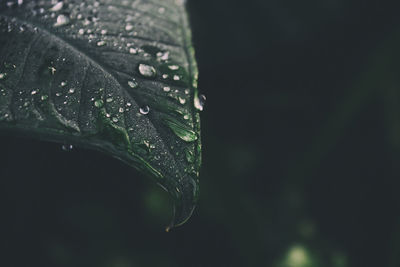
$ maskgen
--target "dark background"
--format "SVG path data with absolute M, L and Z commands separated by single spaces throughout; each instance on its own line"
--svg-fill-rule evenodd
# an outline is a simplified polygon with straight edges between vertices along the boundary
M 0 141 L 0 240 L 1 248 L 0 266 L 89 266 L 122 267 L 145 266 L 186 266 L 357 267 L 400 267 L 400 199 L 399 192 L 400 158 L 400 17 L 394 1 L 320 0 L 191 0 L 188 4 L 200 74 L 200 89 L 208 98 L 206 109 L 202 114 L 203 164 L 201 175 L 201 200 L 193 216 L 187 224 L 168 233 L 163 230 L 170 220 L 172 204 L 167 194 L 129 167 L 105 155 L 78 148 L 66 153 L 59 145 L 2 135 Z

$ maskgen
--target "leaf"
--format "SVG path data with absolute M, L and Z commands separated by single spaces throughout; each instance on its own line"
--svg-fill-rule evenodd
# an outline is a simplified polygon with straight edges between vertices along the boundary
M 57 2 L 49 0 L 41 1 L 15 1 L 0 1 L 0 128 L 4 131 L 23 134 L 45 140 L 78 145 L 104 152 L 125 162 L 152 177 L 173 196 L 175 203 L 174 217 L 171 227 L 184 223 L 192 213 L 198 198 L 198 179 L 201 160 L 200 126 L 197 90 L 197 69 L 191 44 L 191 36 L 183 0 L 103 0 L 99 1 L 67 0 Z

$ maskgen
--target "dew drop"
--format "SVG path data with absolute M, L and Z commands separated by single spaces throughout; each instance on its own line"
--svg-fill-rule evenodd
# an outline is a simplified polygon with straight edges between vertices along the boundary
M 7 75 L 6 73 L 0 73 L 0 80 L 4 79 Z
M 31 95 L 34 95 L 38 93 L 38 91 L 37 90 L 33 90 L 31 93 Z
M 41 98 L 42 101 L 44 101 L 48 99 L 48 95 L 42 95 Z
M 174 75 L 173 78 L 175 81 L 179 81 L 180 79 L 181 78 L 177 75 Z
M 70 88 L 68 92 L 71 94 L 73 94 L 75 92 L 75 88 Z
M 66 86 L 68 84 L 64 81 L 62 82 L 61 82 L 60 86 L 61 84 L 61 88 L 62 87 Z
M 149 65 L 143 64 L 139 64 L 139 70 L 140 74 L 144 76 L 145 77 L 154 77 L 156 75 L 156 71 L 154 67 Z
M 178 70 L 179 68 L 179 66 L 177 65 L 170 65 L 167 67 L 171 70 Z
M 104 103 L 103 100 L 99 99 L 94 102 L 95 107 L 100 108 L 102 107 Z
M 128 23 L 125 27 L 125 30 L 128 31 L 132 30 L 133 29 L 133 25 L 129 24 Z
M 123 113 L 124 112 L 124 108 L 120 107 L 119 110 L 120 113 Z
M 137 88 L 138 87 L 138 83 L 134 80 L 132 80 L 128 81 L 128 83 L 129 87 L 133 88 Z
M 97 41 L 97 46 L 100 46 L 98 47 L 103 46 L 106 44 L 105 41 L 99 41 L 98 43 Z
M 50 7 L 50 11 L 56 12 L 61 10 L 63 7 L 63 3 L 62 1 L 57 3 L 51 8 Z
M 62 14 L 58 15 L 56 22 L 54 25 L 56 27 L 62 26 L 68 24 L 70 20 L 66 15 Z
M 202 111 L 204 108 L 205 103 L 206 99 L 206 96 L 202 94 L 197 96 L 195 96 L 194 101 L 194 106 L 197 110 Z
M 130 54 L 137 54 L 138 53 L 138 49 L 134 48 L 130 48 L 129 51 Z
M 108 34 L 107 33 L 107 30 L 101 30 L 101 34 L 104 35 Z
M 114 99 L 110 97 L 106 99 L 107 104 L 108 103 L 111 103 L 113 100 Z
M 118 118 L 114 117 L 113 116 L 112 120 L 115 124 L 116 123 L 119 121 Z
M 179 101 L 181 105 L 182 103 L 182 105 L 186 103 L 186 99 L 179 97 Z
M 163 90 L 164 92 L 168 92 L 172 89 L 169 87 L 164 87 Z
M 150 107 L 147 105 L 144 106 L 139 109 L 139 112 L 144 115 L 147 115 L 150 111 Z
M 72 151 L 73 149 L 73 145 L 71 144 L 63 144 L 62 146 L 62 150 L 68 152 Z
M 81 35 L 83 35 L 85 31 L 83 30 L 85 29 L 79 29 L 78 33 Z

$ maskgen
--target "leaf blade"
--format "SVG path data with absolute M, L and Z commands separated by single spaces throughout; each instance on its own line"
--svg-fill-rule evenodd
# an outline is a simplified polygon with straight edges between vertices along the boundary
M 38 136 L 47 140 L 72 143 L 98 150 L 118 158 L 152 177 L 174 197 L 176 204 L 175 216 L 172 226 L 179 225 L 186 221 L 192 213 L 198 197 L 198 176 L 200 163 L 200 125 L 198 112 L 193 108 L 193 101 L 197 92 L 197 70 L 191 49 L 187 18 L 182 3 L 173 1 L 105 1 L 64 1 L 52 6 L 51 1 L 32 2 L 16 7 L 9 7 L 4 3 L 0 4 L 0 61 L 0 73 L 7 73 L 0 81 L 0 128 Z M 199 137 L 184 141 L 162 122 L 166 119 L 178 122 Z M 195 155 L 194 163 L 187 160 L 187 151 Z M 90 16 L 90 11 L 97 7 L 97 14 Z M 145 113 L 142 108 L 147 106 L 151 109 Z

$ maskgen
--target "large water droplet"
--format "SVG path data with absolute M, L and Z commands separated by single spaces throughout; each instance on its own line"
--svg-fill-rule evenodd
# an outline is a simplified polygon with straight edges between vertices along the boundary
M 139 109 L 139 112 L 144 115 L 147 115 L 150 111 L 150 107 L 147 105 L 144 106 Z
M 68 24 L 70 20 L 69 17 L 65 16 L 67 15 L 61 14 L 57 17 L 56 23 L 53 25 L 56 27 L 62 26 Z
M 140 74 L 144 76 L 145 77 L 154 77 L 156 75 L 156 71 L 154 67 L 149 65 L 143 64 L 139 64 L 139 70 Z
M 50 11 L 56 12 L 61 10 L 63 7 L 63 3 L 62 1 L 57 3 L 51 8 L 50 7 Z
M 163 88 L 164 93 L 165 92 L 169 92 L 171 89 L 171 88 L 167 86 Z
M 202 95 L 197 95 L 196 93 L 194 100 L 194 106 L 197 110 L 202 111 L 204 108 L 205 103 L 206 99 L 205 95 L 201 94 Z

